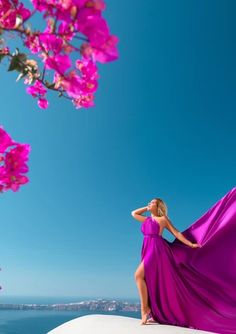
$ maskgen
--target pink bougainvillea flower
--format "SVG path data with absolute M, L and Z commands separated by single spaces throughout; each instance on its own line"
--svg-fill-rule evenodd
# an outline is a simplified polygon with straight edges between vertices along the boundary
M 7 148 L 15 143 L 11 138 L 7 132 L 1 127 L 0 128 L 0 153 L 2 153 L 4 153 Z M 3 157 L 2 154 L 1 155 L 1 161 Z
M 14 1 L 2 0 L 0 2 L 0 22 L 3 27 L 9 29 L 13 29 L 15 28 L 17 24 L 17 20 L 20 19 L 20 23 L 27 19 L 31 16 L 31 12 L 27 8 L 26 9 L 22 3 L 18 3 L 18 1 Z
M 116 36 L 112 35 L 110 35 L 102 45 L 93 47 L 93 51 L 92 56 L 94 60 L 99 62 L 104 63 L 116 60 L 118 57 L 118 51 L 116 46 L 119 40 Z
M 93 8 L 97 10 L 102 11 L 106 8 L 106 6 L 103 0 L 92 0 L 86 3 L 87 7 Z
M 33 5 L 35 8 L 36 9 L 41 12 L 44 11 L 51 10 L 54 2 L 53 0 L 49 1 L 47 0 L 32 0 Z
M 116 60 L 119 56 L 117 46 L 117 44 L 119 40 L 115 35 L 111 35 L 99 45 L 96 44 L 98 43 L 91 43 L 84 42 L 81 46 L 80 51 L 81 49 L 81 53 L 84 58 L 91 58 L 94 60 L 92 61 L 97 61 L 103 63 L 104 63 Z
M 77 59 L 75 63 L 76 67 L 77 68 L 79 69 L 83 77 L 89 78 L 93 80 L 98 78 L 98 69 L 96 63 L 91 60 L 83 59 Z
M 47 91 L 45 87 L 43 85 L 39 80 L 36 80 L 34 84 L 34 85 L 31 86 L 26 88 L 27 93 L 31 94 L 34 97 L 40 96 L 44 96 L 45 95 Z
M 9 53 L 9 48 L 7 47 L 2 48 L 4 49 L 0 49 L 0 55 L 8 55 Z
M 24 42 L 25 46 L 29 48 L 33 54 L 35 54 L 41 51 L 42 49 L 42 47 L 41 47 L 39 39 L 37 35 L 30 35 L 28 36 L 27 36 Z
M 98 84 L 96 80 L 89 80 L 91 81 L 82 80 L 81 85 L 81 90 L 83 93 L 84 94 L 92 93 L 96 91 L 98 86 Z
M 95 11 L 95 13 L 89 9 L 85 9 L 80 12 L 78 20 L 78 28 L 82 33 L 88 37 L 89 42 L 82 43 L 81 49 L 82 55 L 87 57 L 92 56 L 93 60 L 103 63 L 116 60 L 118 56 L 117 44 L 119 40 L 115 35 L 110 35 L 109 29 L 107 24 L 105 20 L 99 15 Z
M 95 10 L 91 8 L 82 8 L 79 12 L 75 26 L 78 30 L 86 36 L 91 44 L 98 45 L 102 43 L 106 40 L 110 33 L 109 34 L 109 29 L 105 19 L 102 17 L 100 12 Z
M 72 31 L 74 31 L 73 25 L 72 25 L 69 23 L 65 21 L 62 21 L 59 26 L 58 28 L 58 32 L 61 36 L 62 34 L 66 40 L 70 41 L 73 37 L 76 34 Z
M 96 91 L 98 86 L 97 78 L 99 77 L 98 75 L 97 68 L 96 64 L 91 60 L 83 59 L 82 60 L 78 59 L 77 61 L 76 59 L 76 68 L 78 68 L 81 74 L 80 88 L 84 95 L 85 94 L 92 93 Z
M 82 105 L 86 106 L 88 105 L 92 105 L 93 99 L 90 94 L 88 98 L 87 95 L 95 92 L 98 86 L 97 80 L 98 76 L 96 64 L 92 60 L 82 59 L 83 60 L 77 59 L 75 64 L 79 72 L 77 72 L 74 70 L 70 71 L 67 76 L 55 76 L 54 78 L 56 85 L 60 86 L 64 90 L 67 92 L 68 96 L 76 100 L 80 100 L 74 103 L 74 105 Z
M 28 183 L 29 180 L 27 176 L 17 175 L 11 175 L 6 176 L 4 181 L 4 185 L 0 185 L 2 186 L 2 190 L 0 191 L 5 191 L 10 189 L 15 192 L 19 190 L 20 186 L 25 184 Z
M 45 62 L 46 66 L 46 68 L 56 70 L 58 73 L 63 74 L 71 67 L 71 61 L 68 55 L 62 55 L 58 54 L 58 55 L 50 57 L 47 57 Z
M 28 158 L 28 155 L 30 150 L 30 146 L 27 144 L 18 144 L 8 152 L 6 153 L 5 162 L 6 170 L 11 172 L 12 173 L 17 174 L 24 173 L 28 172 L 28 167 L 25 162 Z
M 94 52 L 92 46 L 89 44 L 91 43 L 85 42 L 81 44 L 80 48 L 80 52 L 83 58 L 92 58 L 92 56 Z
M 81 96 L 77 98 L 72 100 L 73 103 L 76 108 L 76 109 L 84 107 L 84 108 L 88 108 L 94 106 L 94 95 L 92 94 L 89 94 L 85 95 L 81 95 Z
M 81 87 L 81 77 L 75 72 L 77 71 L 72 71 L 65 77 L 61 77 L 60 82 L 60 87 L 62 87 L 67 93 L 70 97 L 75 98 L 76 98 L 82 94 Z
M 0 11 L 1 12 L 0 19 L 0 24 L 5 28 L 9 29 L 13 29 L 15 27 L 16 23 L 16 11 L 9 8 L 8 10 L 6 7 L 6 10 Z
M 48 52 L 50 51 L 56 54 L 60 52 L 62 48 L 63 42 L 62 38 L 59 37 L 55 35 L 47 33 L 43 33 L 39 35 L 39 39 L 42 44 L 44 52 Z
M 16 12 L 17 12 L 17 15 L 21 16 L 23 21 L 24 21 L 30 17 L 31 15 L 31 11 L 29 9 L 25 8 L 23 4 L 21 3 L 20 3 L 18 8 Z
M 27 176 L 22 174 L 27 173 L 29 169 L 26 163 L 28 159 L 28 157 L 30 150 L 30 145 L 26 144 L 21 144 L 14 141 L 10 137 L 3 128 L 0 128 L 0 135 L 1 147 L 2 151 L 0 157 L 0 192 L 2 192 L 10 189 L 14 191 L 18 190 L 20 186 L 28 182 L 29 181 Z
M 31 94 L 34 98 L 38 97 L 38 104 L 39 108 L 43 109 L 47 109 L 49 104 L 45 96 L 47 92 L 47 91 L 43 85 L 39 80 L 36 80 L 34 84 L 34 85 L 31 86 L 26 88 L 27 92 L 27 93 Z
M 47 109 L 49 104 L 48 102 L 49 101 L 44 98 L 39 98 L 38 101 L 38 106 L 42 109 Z

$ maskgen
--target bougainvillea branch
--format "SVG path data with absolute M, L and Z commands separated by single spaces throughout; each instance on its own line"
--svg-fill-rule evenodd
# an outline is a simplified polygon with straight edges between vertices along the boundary
M 14 192 L 18 190 L 21 185 L 25 184 L 29 181 L 28 177 L 24 174 L 28 172 L 28 167 L 26 163 L 28 161 L 28 157 L 30 150 L 30 144 L 21 144 L 13 140 L 8 133 L 4 130 L 2 126 L 0 128 L 0 192 L 4 192 L 10 189 L 14 191 Z
M 19 0 L 0 0 L 0 33 L 3 38 L 7 31 L 13 32 L 22 40 L 23 44 L 30 52 L 30 58 L 25 52 L 20 52 L 18 48 L 11 53 L 5 39 L 1 38 L 0 61 L 6 57 L 11 62 L 7 71 L 15 71 L 19 72 L 17 80 L 24 78 L 24 83 L 29 86 L 25 89 L 32 97 L 37 98 L 38 106 L 43 109 L 48 108 L 47 91 L 52 90 L 58 92 L 58 97 L 64 97 L 72 101 L 73 105 L 77 108 L 83 107 L 87 108 L 94 105 L 94 94 L 98 86 L 98 73 L 97 62 L 104 63 L 116 60 L 118 56 L 117 45 L 118 39 L 115 35 L 111 35 L 106 20 L 102 17 L 102 13 L 105 8 L 104 0 L 32 0 L 33 10 L 28 9 Z M 28 22 L 37 12 L 41 14 L 45 22 L 45 27 L 44 31 L 34 30 L 29 26 Z

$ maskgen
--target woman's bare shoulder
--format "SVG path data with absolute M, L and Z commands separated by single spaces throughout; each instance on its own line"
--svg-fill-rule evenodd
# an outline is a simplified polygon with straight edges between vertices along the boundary
M 166 215 L 161 216 L 159 218 L 160 222 L 162 222 L 166 227 L 170 221 L 170 218 Z

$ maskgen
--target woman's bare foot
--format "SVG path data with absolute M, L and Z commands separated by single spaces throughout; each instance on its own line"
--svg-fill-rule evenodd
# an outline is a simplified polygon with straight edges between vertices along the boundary
M 158 323 L 152 318 L 154 317 L 150 317 L 147 321 L 147 323 Z
M 142 325 L 147 323 L 149 315 L 150 315 L 151 309 L 148 307 L 147 309 L 141 310 L 142 319 L 140 324 Z

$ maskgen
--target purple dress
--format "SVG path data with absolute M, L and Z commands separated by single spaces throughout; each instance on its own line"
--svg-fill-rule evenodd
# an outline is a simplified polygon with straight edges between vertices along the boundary
M 172 243 L 160 235 L 160 224 L 149 215 L 141 225 L 141 230 L 144 236 L 141 254 L 141 258 L 144 262 L 145 277 L 148 293 L 148 300 L 152 317 L 159 323 L 192 328 L 224 334 L 236 334 L 236 187 L 234 187 L 205 213 L 182 233 L 190 241 L 201 244 L 202 248 L 191 248 L 180 241 L 176 238 Z

